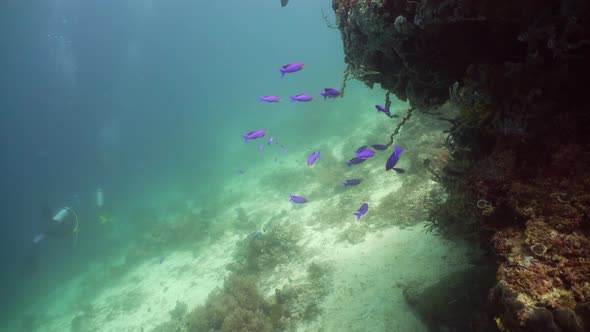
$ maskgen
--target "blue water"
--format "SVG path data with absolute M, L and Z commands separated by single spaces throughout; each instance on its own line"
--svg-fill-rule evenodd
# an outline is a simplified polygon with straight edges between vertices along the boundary
M 330 1 L 299 0 L 282 9 L 277 1 L 255 3 L 244 1 L 93 1 L 6 1 L 1 4 L 3 49 L 0 97 L 1 168 L 2 276 L 2 294 L 11 294 L 24 282 L 15 274 L 23 252 L 37 233 L 44 229 L 41 211 L 46 206 L 55 210 L 78 194 L 82 199 L 81 216 L 92 215 L 91 203 L 97 185 L 105 187 L 111 209 L 124 209 L 125 205 L 139 200 L 148 192 L 176 186 L 188 186 L 186 190 L 203 191 L 219 182 L 251 159 L 247 151 L 242 150 L 241 134 L 259 128 L 273 130 L 294 149 L 316 140 L 332 127 L 322 121 L 321 105 L 265 105 L 258 102 L 259 95 L 274 94 L 284 96 L 301 92 L 317 94 L 325 86 L 339 87 L 344 67 L 339 31 L 327 28 L 319 10 L 330 12 Z M 100 229 L 90 236 L 87 225 L 80 235 L 80 250 L 91 251 L 101 243 Z M 305 70 L 280 80 L 279 66 L 296 61 L 307 63 Z M 68 266 L 61 252 L 43 258 L 51 269 Z M 188 176 L 191 186 L 184 184 Z
M 3 45 L 0 67 L 0 144 L 2 160 L 0 164 L 0 214 L 1 230 L 0 320 L 18 321 L 36 301 L 107 260 L 118 261 L 140 235 L 155 226 L 153 220 L 182 209 L 188 199 L 202 209 L 220 210 L 234 208 L 218 201 L 224 185 L 237 176 L 264 176 L 256 171 L 277 157 L 277 166 L 282 163 L 281 151 L 258 153 L 257 143 L 243 144 L 242 134 L 264 128 L 292 154 L 308 154 L 322 146 L 323 138 L 337 136 L 346 141 L 348 133 L 359 129 L 374 112 L 371 104 L 359 109 L 360 99 L 373 96 L 383 103 L 383 91 L 370 91 L 358 83 L 350 82 L 346 98 L 324 102 L 318 95 L 325 87 L 340 88 L 345 67 L 340 31 L 329 28 L 322 18 L 321 9 L 334 21 L 331 1 L 293 0 L 283 9 L 277 0 L 258 1 L 130 0 L 76 0 L 28 1 L 6 0 L 0 6 L 0 39 Z M 54 213 L 66 205 L 75 209 L 80 219 L 78 239 L 46 237 L 40 241 L 36 271 L 22 270 L 35 236 L 46 231 L 48 219 L 43 210 Z M 280 79 L 279 67 L 290 62 L 305 62 L 303 70 Z M 266 197 L 256 186 L 241 189 L 247 193 L 229 203 L 238 205 L 249 198 Z M 317 97 L 312 103 L 288 103 L 289 95 L 310 93 Z M 259 95 L 280 95 L 284 100 L 278 104 L 259 103 Z M 279 182 L 276 189 L 285 195 L 266 200 L 287 200 L 290 192 Z M 104 190 L 105 206 L 95 206 L 96 189 Z M 158 265 L 170 264 L 164 253 L 152 258 Z

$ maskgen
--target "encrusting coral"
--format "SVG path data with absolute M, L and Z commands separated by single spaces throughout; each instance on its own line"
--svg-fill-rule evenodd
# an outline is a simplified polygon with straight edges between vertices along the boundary
M 430 111 L 448 102 L 459 111 L 453 119 L 443 119 L 451 124 L 447 141 L 448 154 L 443 163 L 428 161 L 423 164 L 435 180 L 443 185 L 446 193 L 433 201 L 430 229 L 471 239 L 494 252 L 498 265 L 496 276 L 498 281 L 489 298 L 495 312 L 490 318 L 496 317 L 503 329 L 511 331 L 590 331 L 590 211 L 590 150 L 587 88 L 590 84 L 590 6 L 586 1 L 557 0 L 539 1 L 475 1 L 332 0 L 344 46 L 347 81 L 352 76 L 371 87 L 376 83 L 402 100 L 406 100 L 420 112 Z

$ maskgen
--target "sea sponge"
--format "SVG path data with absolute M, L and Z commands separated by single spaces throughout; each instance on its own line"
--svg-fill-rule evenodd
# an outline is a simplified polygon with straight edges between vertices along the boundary
M 243 309 L 245 308 L 238 307 L 228 315 L 224 319 L 221 331 L 226 332 L 242 331 L 243 332 L 268 332 L 272 331 L 272 325 L 268 317 L 260 310 L 254 311 Z
M 547 249 L 548 248 L 544 245 L 540 243 L 534 243 L 530 248 L 530 249 L 534 254 L 538 256 L 542 256 L 546 253 Z
M 219 289 L 210 294 L 205 304 L 196 308 L 187 315 L 187 325 L 190 331 L 269 331 L 273 328 L 269 316 L 271 304 L 265 300 L 258 290 L 254 278 L 233 274 L 225 280 L 223 289 Z
M 275 223 L 272 227 L 265 232 L 254 236 L 251 235 L 241 241 L 236 252 L 236 263 L 229 267 L 231 270 L 239 273 L 255 274 L 270 270 L 282 263 L 291 261 L 296 258 L 301 249 L 298 243 L 300 239 L 300 230 L 299 226 L 282 223 Z

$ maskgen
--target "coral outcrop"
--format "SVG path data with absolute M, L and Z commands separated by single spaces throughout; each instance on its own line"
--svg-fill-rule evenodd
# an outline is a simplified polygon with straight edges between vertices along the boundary
M 446 147 L 448 152 L 430 156 L 424 163 L 424 168 L 445 187 L 445 195 L 432 199 L 431 229 L 446 235 L 459 236 L 476 241 L 493 253 L 497 264 L 497 285 L 490 292 L 489 300 L 497 326 L 509 331 L 577 331 L 590 330 L 588 310 L 590 303 L 590 140 L 587 133 L 590 123 L 586 90 L 590 82 L 590 3 L 579 0 L 516 1 L 462 0 L 409 1 L 405 0 L 332 0 L 342 37 L 347 67 L 345 80 L 351 75 L 372 87 L 376 83 L 402 100 L 406 100 L 420 112 L 429 112 L 446 103 L 457 111 L 455 117 L 443 120 L 450 122 Z

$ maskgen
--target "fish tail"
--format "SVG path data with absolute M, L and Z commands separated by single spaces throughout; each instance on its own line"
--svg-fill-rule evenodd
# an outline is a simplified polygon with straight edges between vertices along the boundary
M 284 72 L 281 68 L 280 73 L 281 71 L 281 78 L 283 78 L 285 74 L 285 70 Z
M 361 213 L 359 212 L 355 213 L 352 214 L 355 215 L 357 219 L 357 221 L 359 221 L 361 217 Z
M 346 182 L 341 182 L 344 186 L 345 187 L 349 186 L 348 185 L 348 183 Z
M 290 96 L 290 102 L 295 102 L 296 100 L 294 96 Z
M 245 136 L 243 136 L 244 140 L 244 143 L 247 143 L 249 139 Z

